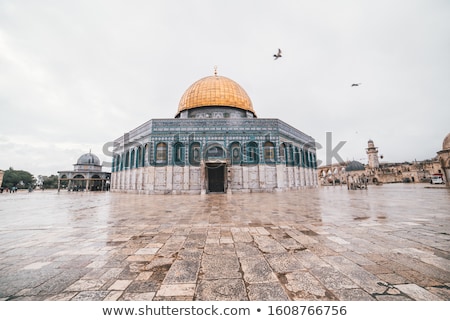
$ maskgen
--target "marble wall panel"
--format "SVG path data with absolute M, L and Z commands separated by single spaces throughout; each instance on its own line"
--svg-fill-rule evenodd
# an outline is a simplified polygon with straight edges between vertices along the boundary
M 231 169 L 231 188 L 234 189 L 242 189 L 243 184 L 242 179 L 242 167 L 238 166 L 232 166 Z
M 165 189 L 167 184 L 166 167 L 156 167 L 155 170 L 155 190 L 161 190 Z
M 248 188 L 253 189 L 258 189 L 259 187 L 259 166 L 249 166 L 248 169 Z
M 189 185 L 191 190 L 200 190 L 201 188 L 201 177 L 200 173 L 201 173 L 200 167 L 190 167 L 189 170 Z

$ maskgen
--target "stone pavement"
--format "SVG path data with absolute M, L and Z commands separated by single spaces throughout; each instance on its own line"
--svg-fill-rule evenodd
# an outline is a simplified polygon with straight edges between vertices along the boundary
M 47 191 L 21 192 L 14 194 L 0 194 L 0 300 L 190 300 L 212 301 L 237 300 L 267 301 L 286 300 L 365 300 L 412 300 L 429 301 L 450 300 L 450 189 L 430 189 L 421 184 L 394 184 L 379 186 L 370 186 L 368 190 L 348 191 L 346 187 L 325 187 L 286 192 L 245 194 L 175 195 L 142 195 L 118 193 L 76 193 Z

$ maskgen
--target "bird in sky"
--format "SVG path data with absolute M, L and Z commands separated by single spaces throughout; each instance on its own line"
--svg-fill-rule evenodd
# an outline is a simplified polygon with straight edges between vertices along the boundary
M 353 83 L 351 86 L 352 87 L 359 86 L 362 84 L 360 83 Z
M 278 49 L 278 50 L 277 54 L 272 55 L 276 58 L 273 60 L 275 60 L 282 57 L 281 53 L 282 53 L 281 49 Z

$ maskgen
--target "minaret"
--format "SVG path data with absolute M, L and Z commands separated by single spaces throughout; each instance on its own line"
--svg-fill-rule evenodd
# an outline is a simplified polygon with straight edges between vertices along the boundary
M 366 150 L 366 152 L 368 156 L 368 160 L 369 168 L 379 168 L 378 150 L 377 147 L 374 146 L 374 142 L 370 139 L 368 142 L 368 147 Z

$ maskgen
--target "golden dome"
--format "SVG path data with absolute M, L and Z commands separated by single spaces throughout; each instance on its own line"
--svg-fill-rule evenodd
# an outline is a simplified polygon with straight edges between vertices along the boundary
M 177 117 L 182 111 L 201 107 L 214 106 L 234 107 L 251 112 L 255 114 L 250 98 L 242 87 L 231 79 L 215 74 L 216 75 L 203 78 L 195 82 L 186 90 L 181 99 L 178 108 Z

